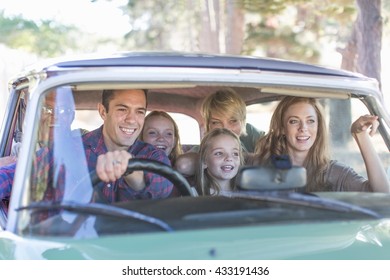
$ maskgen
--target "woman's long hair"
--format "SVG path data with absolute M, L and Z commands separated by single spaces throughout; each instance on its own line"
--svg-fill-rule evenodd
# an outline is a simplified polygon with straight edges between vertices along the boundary
M 285 113 L 289 107 L 297 103 L 306 103 L 311 105 L 315 109 L 318 120 L 318 127 L 316 139 L 309 151 L 303 165 L 306 168 L 308 181 L 307 182 L 306 191 L 315 191 L 326 190 L 327 187 L 325 183 L 324 175 L 329 163 L 329 151 L 328 134 L 322 106 L 315 98 L 297 97 L 287 96 L 281 100 L 275 110 L 271 119 L 269 131 L 265 136 L 258 141 L 255 151 L 255 164 L 264 165 L 270 164 L 271 155 L 284 155 L 288 154 L 287 143 L 286 136 L 282 133 L 285 129 L 284 124 L 284 119 Z
M 224 128 L 215 128 L 206 134 L 203 138 L 200 144 L 199 153 L 199 159 L 197 162 L 197 166 L 195 174 L 195 177 L 197 189 L 202 195 L 210 195 L 211 188 L 214 192 L 214 195 L 218 195 L 221 190 L 221 188 L 216 179 L 216 178 L 205 169 L 203 164 L 210 153 L 210 141 L 214 138 L 220 135 L 227 135 L 235 139 L 239 148 L 240 166 L 242 166 L 244 161 L 242 148 L 241 143 L 239 137 L 235 133 L 228 129 Z M 235 183 L 236 175 L 230 182 L 231 189 L 234 190 L 235 188 Z

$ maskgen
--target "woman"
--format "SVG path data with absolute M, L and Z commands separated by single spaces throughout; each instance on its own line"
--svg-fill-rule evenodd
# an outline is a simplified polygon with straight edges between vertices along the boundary
M 167 113 L 163 111 L 151 111 L 145 118 L 143 128 L 140 134 L 140 140 L 153 145 L 157 148 L 163 150 L 169 158 L 173 167 L 177 158 L 182 152 L 178 127 L 176 123 L 172 117 Z
M 200 159 L 198 163 L 196 175 L 196 184 L 198 191 L 203 195 L 217 195 L 232 192 L 235 188 L 235 179 L 240 167 L 243 163 L 243 158 L 242 147 L 238 136 L 230 130 L 225 128 L 217 128 L 210 131 L 201 141 L 199 153 Z
M 368 177 L 367 179 L 357 174 L 353 169 L 338 162 L 330 159 L 326 126 L 322 107 L 316 99 L 301 97 L 285 97 L 279 103 L 272 117 L 269 131 L 265 137 L 260 139 L 256 147 L 255 164 L 263 165 L 270 164 L 271 155 L 289 155 L 292 165 L 305 167 L 307 171 L 307 185 L 305 191 L 311 192 L 316 191 L 356 191 L 389 192 L 390 188 L 386 173 L 374 148 L 370 138 L 376 131 L 379 124 L 376 116 L 365 115 L 356 120 L 351 127 L 351 132 L 358 145 L 364 159 Z

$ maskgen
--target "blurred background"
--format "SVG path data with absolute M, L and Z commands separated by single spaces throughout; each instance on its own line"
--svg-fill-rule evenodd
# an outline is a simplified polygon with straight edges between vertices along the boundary
M 18 0 L 0 0 L 0 122 L 3 116 L 8 96 L 8 80 L 27 66 L 41 60 L 60 56 L 75 55 L 86 53 L 109 53 L 125 51 L 170 51 L 238 54 L 296 60 L 354 71 L 377 79 L 382 89 L 386 103 L 390 104 L 390 78 L 389 51 L 390 29 L 389 22 L 390 0 L 334 0 L 330 1 L 304 0 L 196 0 L 68 0 L 36 0 L 32 1 Z

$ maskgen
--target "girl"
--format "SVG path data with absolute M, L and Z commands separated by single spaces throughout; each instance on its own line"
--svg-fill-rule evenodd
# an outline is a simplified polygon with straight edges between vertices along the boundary
M 240 167 L 243 163 L 243 157 L 242 148 L 239 137 L 235 133 L 228 129 L 224 128 L 215 128 L 205 135 L 201 142 L 199 153 L 200 159 L 198 163 L 196 175 L 196 184 L 198 191 L 203 195 L 215 195 L 224 194 L 235 190 L 235 179 Z
M 171 163 L 173 167 L 177 158 L 182 152 L 180 140 L 178 127 L 176 123 L 172 117 L 167 113 L 163 111 L 151 111 L 145 118 L 145 119 L 142 131 L 140 135 L 140 140 L 153 145 L 157 148 L 163 150 L 169 158 Z

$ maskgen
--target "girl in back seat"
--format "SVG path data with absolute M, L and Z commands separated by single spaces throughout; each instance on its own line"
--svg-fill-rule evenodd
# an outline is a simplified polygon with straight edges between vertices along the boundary
M 235 179 L 240 167 L 243 163 L 243 154 L 242 147 L 238 135 L 226 128 L 215 128 L 205 135 L 200 144 L 199 153 L 200 159 L 197 166 L 195 177 L 197 190 L 200 195 L 226 195 L 235 190 Z
M 169 158 L 173 167 L 177 158 L 182 152 L 179 133 L 178 127 L 176 123 L 172 117 L 167 113 L 163 111 L 151 111 L 145 118 L 145 119 L 142 131 L 139 136 L 141 140 L 147 143 L 151 144 L 157 148 L 163 150 Z

